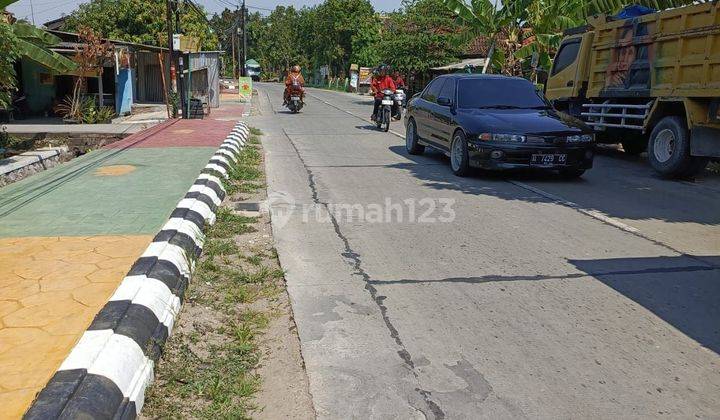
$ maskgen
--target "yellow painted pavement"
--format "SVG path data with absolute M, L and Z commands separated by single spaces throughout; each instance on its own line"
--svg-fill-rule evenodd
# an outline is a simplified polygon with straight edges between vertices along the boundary
M 55 237 L 30 237 L 0 238 L 0 373 L 0 419 L 21 417 L 34 398 L 51 377 L 137 259 L 152 240 L 150 235 L 125 236 Z

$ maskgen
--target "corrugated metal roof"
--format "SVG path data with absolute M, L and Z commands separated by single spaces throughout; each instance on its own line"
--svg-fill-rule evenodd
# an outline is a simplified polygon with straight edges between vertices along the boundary
M 431 70 L 441 71 L 446 70 L 456 70 L 463 69 L 469 66 L 480 67 L 485 66 L 486 58 L 471 58 L 469 59 L 465 59 L 457 63 L 449 64 L 448 65 L 431 68 Z

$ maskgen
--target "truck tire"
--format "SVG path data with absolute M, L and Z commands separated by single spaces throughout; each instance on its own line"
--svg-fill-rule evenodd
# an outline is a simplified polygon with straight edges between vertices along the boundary
M 668 116 L 659 121 L 652 131 L 648 143 L 648 158 L 652 167 L 664 177 L 671 178 L 688 177 L 702 171 L 708 162 L 707 158 L 696 157 L 690 156 L 690 138 L 689 131 L 683 118 L 676 116 Z

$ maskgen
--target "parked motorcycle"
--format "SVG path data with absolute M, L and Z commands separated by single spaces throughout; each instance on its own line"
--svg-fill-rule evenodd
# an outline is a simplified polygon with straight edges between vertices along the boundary
M 387 89 L 382 91 L 383 97 L 381 101 L 381 106 L 375 116 L 375 120 L 376 126 L 386 132 L 389 131 L 390 122 L 392 115 L 392 109 L 395 103 L 394 94 L 392 90 Z

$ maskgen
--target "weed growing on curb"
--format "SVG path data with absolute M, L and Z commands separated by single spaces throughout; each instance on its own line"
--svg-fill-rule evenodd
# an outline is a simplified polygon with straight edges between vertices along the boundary
M 259 129 L 254 127 L 250 127 L 250 134 L 253 136 L 259 136 L 263 135 L 263 132 Z
M 156 382 L 149 388 L 143 415 L 154 418 L 207 418 L 248 419 L 257 408 L 251 399 L 260 389 L 260 378 L 254 373 L 261 356 L 257 338 L 267 326 L 274 311 L 257 309 L 259 299 L 272 298 L 282 291 L 284 273 L 278 267 L 277 254 L 271 246 L 258 246 L 258 218 L 241 216 L 222 205 L 217 208 L 215 225 L 206 226 L 203 253 L 198 259 L 188 251 L 188 262 L 196 268 L 185 297 L 186 302 L 176 324 L 175 332 L 166 345 L 164 355 L 158 365 Z M 262 188 L 262 155 L 256 147 L 246 146 L 229 172 L 229 180 L 224 182 L 229 198 L 240 192 L 255 192 Z M 250 129 L 255 137 L 261 134 L 260 130 Z

